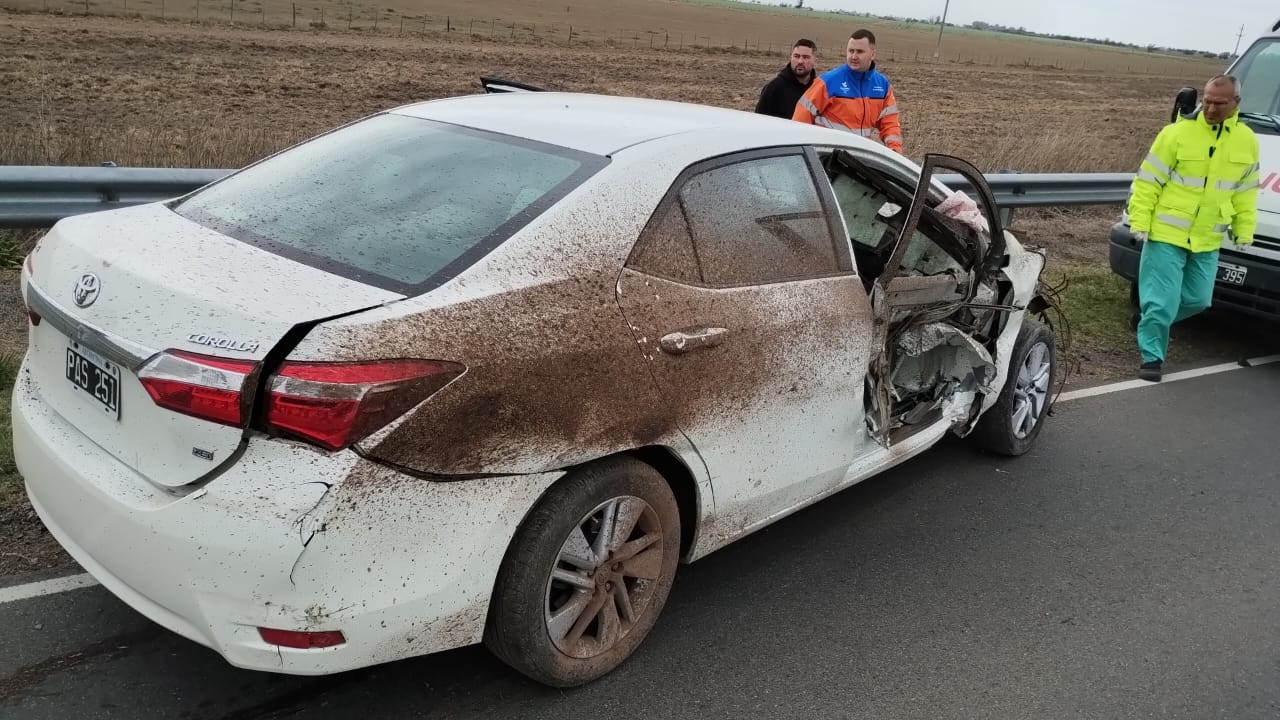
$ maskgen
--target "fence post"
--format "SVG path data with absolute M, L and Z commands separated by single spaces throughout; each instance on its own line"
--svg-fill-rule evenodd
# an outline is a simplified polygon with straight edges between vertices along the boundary
M 89 0 L 85 0 L 85 9 L 84 14 L 87 15 L 89 14 Z
M 234 4 L 235 0 L 230 0 L 229 5 L 229 9 L 230 23 L 234 25 Z
M 447 16 L 446 21 L 446 31 L 447 33 L 451 32 L 451 16 Z M 425 27 L 425 20 L 424 22 L 424 29 Z
M 682 50 L 683 48 L 683 33 L 681 33 L 680 36 L 679 44 L 679 48 L 677 49 Z
M 353 4 L 349 4 L 348 29 L 348 30 L 352 30 L 353 20 Z
M 567 45 L 571 45 L 573 36 L 573 27 L 571 24 L 569 27 L 567 41 Z
M 468 32 L 469 36 L 473 35 L 474 27 L 474 18 L 471 18 L 469 24 L 469 28 Z
M 297 10 L 296 3 L 292 3 L 292 27 L 296 28 Z
M 196 20 L 199 21 L 200 17 L 200 0 L 196 0 Z
M 514 40 L 516 25 L 514 21 L 512 23 L 511 29 L 510 40 Z
M 375 23 L 374 28 L 375 32 L 379 29 L 380 21 L 381 10 L 380 8 L 375 11 Z

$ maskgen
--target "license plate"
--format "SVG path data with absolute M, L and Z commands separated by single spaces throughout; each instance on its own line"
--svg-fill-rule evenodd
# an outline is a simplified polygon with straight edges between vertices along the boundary
M 120 402 L 119 395 L 121 367 L 87 348 L 74 344 L 67 349 L 66 362 L 66 378 L 76 387 L 93 397 L 101 406 L 104 412 L 119 420 L 120 414 Z
M 1217 281 L 1233 285 L 1243 285 L 1247 276 L 1248 268 L 1243 266 L 1225 263 L 1219 263 L 1217 274 Z

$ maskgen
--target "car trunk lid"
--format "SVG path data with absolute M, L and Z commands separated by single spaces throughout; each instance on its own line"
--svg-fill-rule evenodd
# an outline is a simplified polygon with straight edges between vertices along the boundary
M 175 214 L 161 203 L 74 217 L 61 221 L 40 243 L 24 276 L 26 301 L 34 314 L 29 349 L 31 378 L 46 403 L 92 442 L 157 485 L 177 487 L 199 480 L 234 455 L 242 440 L 260 364 L 294 327 L 395 301 L 403 295 L 336 276 L 225 236 Z

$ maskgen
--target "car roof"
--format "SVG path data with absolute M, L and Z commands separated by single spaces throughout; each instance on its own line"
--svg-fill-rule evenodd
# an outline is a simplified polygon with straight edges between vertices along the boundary
M 766 145 L 819 143 L 830 140 L 837 131 L 750 112 L 696 104 L 643 98 L 555 92 L 511 92 L 455 97 L 403 106 L 389 112 L 470 127 L 557 145 L 595 154 L 610 155 L 624 148 L 674 135 L 711 130 L 732 130 L 749 137 L 758 134 L 760 143 Z

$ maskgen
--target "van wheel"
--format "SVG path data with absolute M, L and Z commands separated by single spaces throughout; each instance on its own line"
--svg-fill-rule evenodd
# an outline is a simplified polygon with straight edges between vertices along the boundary
M 513 540 L 499 572 L 485 633 L 485 643 L 499 659 L 532 679 L 554 687 L 571 687 L 592 681 L 616 669 L 636 650 L 655 624 L 670 592 L 679 557 L 681 532 L 678 505 L 666 481 L 653 467 L 632 458 L 611 458 L 579 468 L 555 485 L 531 512 Z
M 1023 321 L 1009 361 L 1009 375 L 997 401 L 979 420 L 971 437 L 978 447 L 986 451 L 1007 456 L 1020 456 L 1030 449 L 1041 430 L 1048 413 L 1049 401 L 1056 373 L 1056 352 L 1053 334 L 1045 325 L 1031 321 Z

